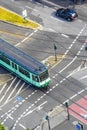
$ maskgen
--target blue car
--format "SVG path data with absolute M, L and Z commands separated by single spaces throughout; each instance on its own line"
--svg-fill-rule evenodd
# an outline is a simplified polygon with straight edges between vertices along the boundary
M 56 11 L 56 16 L 59 17 L 66 19 L 67 21 L 71 21 L 75 19 L 77 16 L 78 18 L 78 16 L 77 12 L 73 9 L 68 9 L 70 8 L 64 9 L 66 8 L 61 8 Z

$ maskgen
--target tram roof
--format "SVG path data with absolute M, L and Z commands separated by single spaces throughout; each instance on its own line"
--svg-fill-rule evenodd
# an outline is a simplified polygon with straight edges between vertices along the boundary
M 28 55 L 19 49 L 10 44 L 6 41 L 4 39 L 0 38 L 0 52 L 7 56 L 9 56 L 7 57 L 13 61 L 26 69 L 35 74 L 39 74 L 45 71 L 46 70 L 46 66 L 40 62 Z

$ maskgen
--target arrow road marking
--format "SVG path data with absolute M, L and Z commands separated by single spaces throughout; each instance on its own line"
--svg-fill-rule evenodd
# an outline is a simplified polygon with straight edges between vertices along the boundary
M 40 110 L 44 107 L 41 106 L 47 103 L 47 101 L 44 102 L 40 105 L 32 110 L 31 110 L 24 115 L 22 116 L 24 117 L 32 113 L 36 110 Z

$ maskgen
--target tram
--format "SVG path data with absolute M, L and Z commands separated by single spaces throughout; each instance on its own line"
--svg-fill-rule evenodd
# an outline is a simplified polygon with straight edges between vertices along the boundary
M 26 53 L 19 49 L 15 47 L 5 40 L 1 38 L 0 39 L 0 65 L 5 68 L 11 72 L 15 74 L 19 77 L 26 82 L 35 86 L 39 88 L 44 88 L 48 86 L 51 80 L 49 76 L 48 69 L 45 65 L 34 58 L 26 54 Z

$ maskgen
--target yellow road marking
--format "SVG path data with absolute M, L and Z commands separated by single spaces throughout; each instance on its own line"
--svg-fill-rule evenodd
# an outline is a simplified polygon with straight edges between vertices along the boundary
M 57 55 L 57 61 L 55 61 L 55 56 L 51 56 L 44 60 L 43 63 L 47 65 L 49 68 L 53 68 L 54 67 L 58 64 L 65 58 L 64 55 Z

